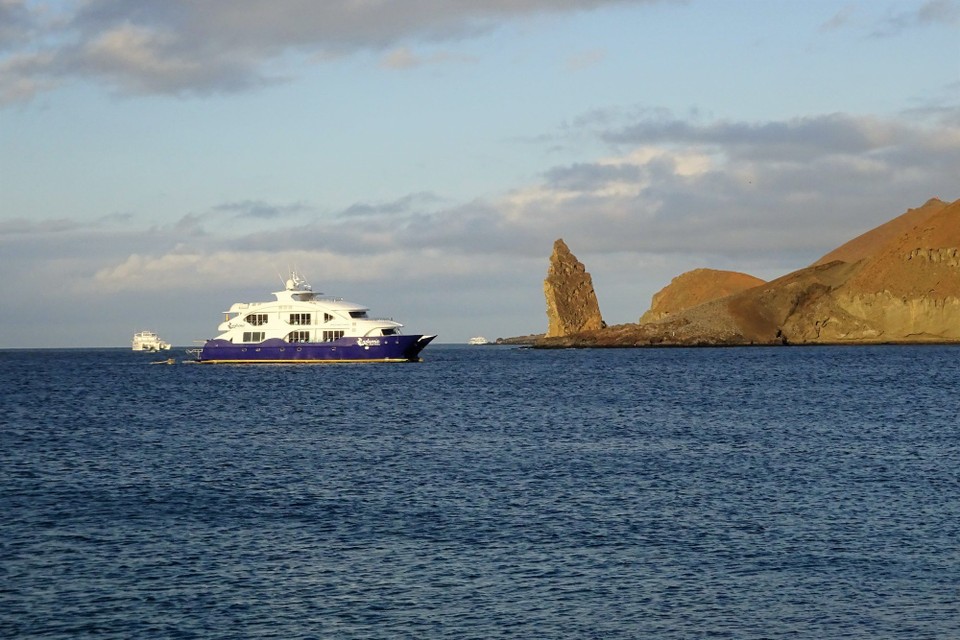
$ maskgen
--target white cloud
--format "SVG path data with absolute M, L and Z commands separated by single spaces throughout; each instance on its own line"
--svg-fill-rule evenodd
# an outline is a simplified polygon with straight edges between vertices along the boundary
M 410 46 L 411 41 L 430 43 L 453 42 L 489 31 L 506 22 L 538 14 L 570 13 L 615 4 L 653 4 L 678 0 L 499 0 L 495 2 L 461 2 L 454 0 L 405 0 L 401 2 L 342 0 L 278 0 L 268 3 L 257 0 L 212 0 L 201 3 L 185 0 L 144 3 L 125 0 L 91 0 L 63 5 L 66 15 L 57 19 L 43 19 L 19 0 L 0 0 L 0 97 L 6 104 L 25 101 L 67 79 L 80 78 L 106 83 L 125 94 L 201 94 L 237 91 L 274 82 L 285 75 L 281 66 L 295 56 L 315 63 L 358 51 L 385 52 L 381 65 L 395 69 L 450 62 L 470 62 L 472 58 L 448 51 L 417 55 Z
M 635 166 L 644 165 L 657 161 L 664 161 L 672 164 L 675 175 L 684 176 L 693 176 L 703 174 L 709 171 L 715 165 L 715 158 L 697 148 L 684 149 L 680 151 L 652 146 L 642 146 L 634 149 L 624 156 L 620 157 L 601 158 L 597 163 L 602 166 Z
M 41 93 L 54 89 L 60 84 L 58 80 L 46 74 L 45 69 L 50 68 L 55 56 L 50 53 L 9 55 L 6 59 L 0 58 L 0 107 L 8 105 L 28 102 Z
M 125 247 L 134 239 L 142 250 L 121 255 L 109 251 L 97 256 L 96 287 L 179 287 L 188 282 L 187 273 L 200 272 L 217 279 L 233 277 L 234 263 L 265 264 L 271 256 L 297 255 L 300 263 L 313 263 L 336 279 L 360 280 L 390 273 L 425 279 L 471 272 L 477 258 L 507 260 L 544 256 L 555 237 L 567 237 L 594 253 L 697 253 L 734 258 L 745 254 L 790 255 L 810 261 L 846 239 L 936 195 L 951 200 L 960 170 L 960 129 L 833 115 L 796 122 L 739 123 L 717 122 L 707 124 L 639 122 L 610 128 L 619 148 L 625 145 L 624 129 L 637 146 L 625 152 L 545 171 L 542 180 L 483 201 L 452 204 L 433 194 L 411 194 L 386 203 L 360 203 L 326 216 L 312 214 L 308 204 L 279 205 L 256 200 L 218 205 L 208 214 L 190 215 L 171 228 L 153 230 L 149 243 L 124 230 Z M 216 215 L 243 215 L 243 225 L 221 225 Z M 22 233 L 29 225 L 23 220 L 0 229 L 0 233 Z M 69 220 L 46 223 L 49 230 L 70 231 Z
M 382 56 L 380 66 L 383 68 L 397 70 L 411 69 L 431 65 L 449 64 L 453 63 L 462 64 L 475 63 L 477 59 L 471 56 L 460 55 L 455 53 L 442 51 L 432 53 L 425 55 L 418 54 L 408 47 L 397 47 Z
M 415 54 L 407 47 L 400 47 L 389 52 L 384 55 L 381 64 L 384 68 L 398 69 L 404 69 L 416 67 L 423 64 L 423 59 Z

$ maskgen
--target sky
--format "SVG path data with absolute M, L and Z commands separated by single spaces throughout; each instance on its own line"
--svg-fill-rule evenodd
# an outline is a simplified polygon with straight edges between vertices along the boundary
M 934 197 L 960 199 L 960 0 L 165 0 L 0 0 L 0 348 L 128 346 L 133 332 L 147 328 L 187 348 L 215 335 L 224 310 L 237 301 L 270 301 L 291 267 L 303 273 L 316 290 L 371 307 L 371 315 L 402 321 L 406 333 L 438 334 L 440 343 L 523 335 L 547 330 L 543 285 L 554 241 L 561 237 L 591 274 L 606 323 L 636 322 L 656 292 L 682 272 L 701 267 L 742 271 L 768 280 L 808 265 L 838 245 Z

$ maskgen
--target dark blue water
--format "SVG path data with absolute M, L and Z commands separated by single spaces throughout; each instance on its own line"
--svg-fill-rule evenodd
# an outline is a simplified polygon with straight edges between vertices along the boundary
M 432 345 L 420 364 L 250 367 L 148 364 L 157 357 L 118 350 L 0 351 L 0 638 L 960 638 L 960 348 L 925 347 L 547 351 Z

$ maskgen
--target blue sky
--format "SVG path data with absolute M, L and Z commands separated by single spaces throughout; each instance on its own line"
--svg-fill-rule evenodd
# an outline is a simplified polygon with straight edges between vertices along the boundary
M 806 265 L 844 241 L 934 197 L 960 199 L 960 0 L 904 1 L 630 0 L 370 0 L 50 1 L 0 0 L 0 300 L 1 347 L 125 346 L 136 329 L 151 328 L 180 346 L 213 336 L 222 311 L 235 301 L 267 300 L 289 266 L 299 267 L 318 290 L 363 303 L 406 324 L 406 332 L 438 333 L 442 343 L 534 333 L 547 327 L 542 286 L 553 241 L 561 236 L 592 273 L 604 318 L 611 324 L 637 321 L 656 292 L 682 271 L 703 267 L 739 270 L 768 279 Z

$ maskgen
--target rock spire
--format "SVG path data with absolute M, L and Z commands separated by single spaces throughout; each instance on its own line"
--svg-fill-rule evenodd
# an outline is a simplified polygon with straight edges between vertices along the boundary
M 584 265 L 576 259 L 562 239 L 555 241 L 544 286 L 548 324 L 547 337 L 562 337 L 584 331 L 598 330 L 605 326 L 600 311 L 591 276 L 585 269 Z

